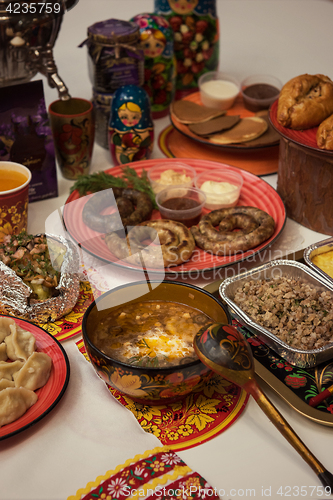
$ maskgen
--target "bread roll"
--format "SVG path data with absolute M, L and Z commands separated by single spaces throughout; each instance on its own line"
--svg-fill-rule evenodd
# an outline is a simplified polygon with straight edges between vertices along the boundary
M 333 114 L 332 114 L 325 120 L 319 125 L 316 136 L 317 144 L 319 148 L 329 150 L 333 150 Z
M 281 90 L 278 103 L 277 120 L 282 126 L 297 130 L 301 130 L 315 127 L 333 113 L 333 83 L 329 77 L 320 74 L 314 75 L 305 74 L 294 78 L 287 82 Z

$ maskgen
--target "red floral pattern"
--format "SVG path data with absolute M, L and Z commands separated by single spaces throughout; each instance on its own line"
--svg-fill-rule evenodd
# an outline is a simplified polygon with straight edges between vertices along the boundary
M 86 310 L 95 298 L 96 298 L 103 292 L 101 292 L 88 282 L 80 282 L 80 290 L 78 300 L 72 311 L 62 318 L 52 323 L 42 324 L 38 325 L 60 341 L 70 338 L 81 333 L 81 326 L 84 314 Z
M 238 418 L 246 406 L 249 396 L 237 386 L 217 375 L 213 375 L 206 383 L 204 387 L 191 393 L 179 401 L 165 405 L 145 405 L 135 402 L 117 390 L 108 386 L 110 392 L 117 400 L 132 412 L 144 430 L 155 435 L 163 445 L 167 445 L 175 451 L 191 448 L 211 439 L 225 430 Z M 81 353 L 89 360 L 82 339 L 76 343 Z M 173 383 L 178 380 L 178 374 L 171 374 L 170 378 Z M 193 385 L 197 383 L 196 377 L 193 377 Z M 138 388 L 134 386 L 132 391 L 136 392 Z M 129 383 L 133 383 L 133 379 L 129 379 Z
M 208 496 L 213 500 L 218 500 L 219 498 L 215 491 L 200 474 L 194 472 L 172 451 L 165 449 L 122 468 L 108 478 L 102 480 L 85 495 L 79 497 L 83 500 L 124 500 L 128 498 L 133 494 L 137 494 L 138 490 L 143 491 L 138 497 L 144 497 L 151 500 L 194 500 Z M 164 481 L 159 485 L 157 479 L 162 477 L 167 474 L 178 478 L 167 483 Z M 79 491 L 76 497 L 71 498 L 78 498 Z M 146 494 L 143 493 L 146 488 Z

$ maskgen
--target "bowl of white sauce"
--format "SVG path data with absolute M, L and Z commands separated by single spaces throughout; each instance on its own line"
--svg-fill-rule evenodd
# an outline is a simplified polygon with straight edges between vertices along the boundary
M 204 171 L 196 175 L 194 182 L 196 187 L 202 191 L 203 191 L 206 196 L 205 208 L 209 210 L 214 210 L 236 206 L 238 202 L 243 184 L 243 177 L 241 173 L 227 166 L 221 164 L 221 168 L 210 171 Z
M 204 74 L 199 78 L 198 83 L 202 104 L 205 106 L 221 110 L 226 110 L 232 107 L 240 91 L 241 85 L 239 81 L 233 76 L 223 72 L 212 71 Z

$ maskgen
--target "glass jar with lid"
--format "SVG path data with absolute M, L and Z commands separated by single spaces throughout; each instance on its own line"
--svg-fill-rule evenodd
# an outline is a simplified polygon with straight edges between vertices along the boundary
M 88 49 L 88 66 L 89 76 L 93 85 L 94 91 L 110 93 L 114 93 L 120 86 L 129 84 L 138 85 L 143 85 L 144 81 L 144 57 L 143 52 L 140 46 L 140 32 L 139 28 L 135 23 L 116 19 L 110 19 L 108 20 L 96 23 L 88 27 L 88 37 L 80 46 L 86 45 Z

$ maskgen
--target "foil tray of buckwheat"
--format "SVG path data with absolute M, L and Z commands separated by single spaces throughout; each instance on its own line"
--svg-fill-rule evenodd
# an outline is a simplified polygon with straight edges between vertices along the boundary
M 296 261 L 284 260 L 275 260 L 244 273 L 224 280 L 221 284 L 219 290 L 220 295 L 230 309 L 233 316 L 245 327 L 279 355 L 291 364 L 303 368 L 309 368 L 333 358 L 333 286 L 315 271 L 303 264 Z
M 313 269 L 324 279 L 333 285 L 333 237 L 329 238 L 311 245 L 306 248 L 303 255 L 305 262 Z

